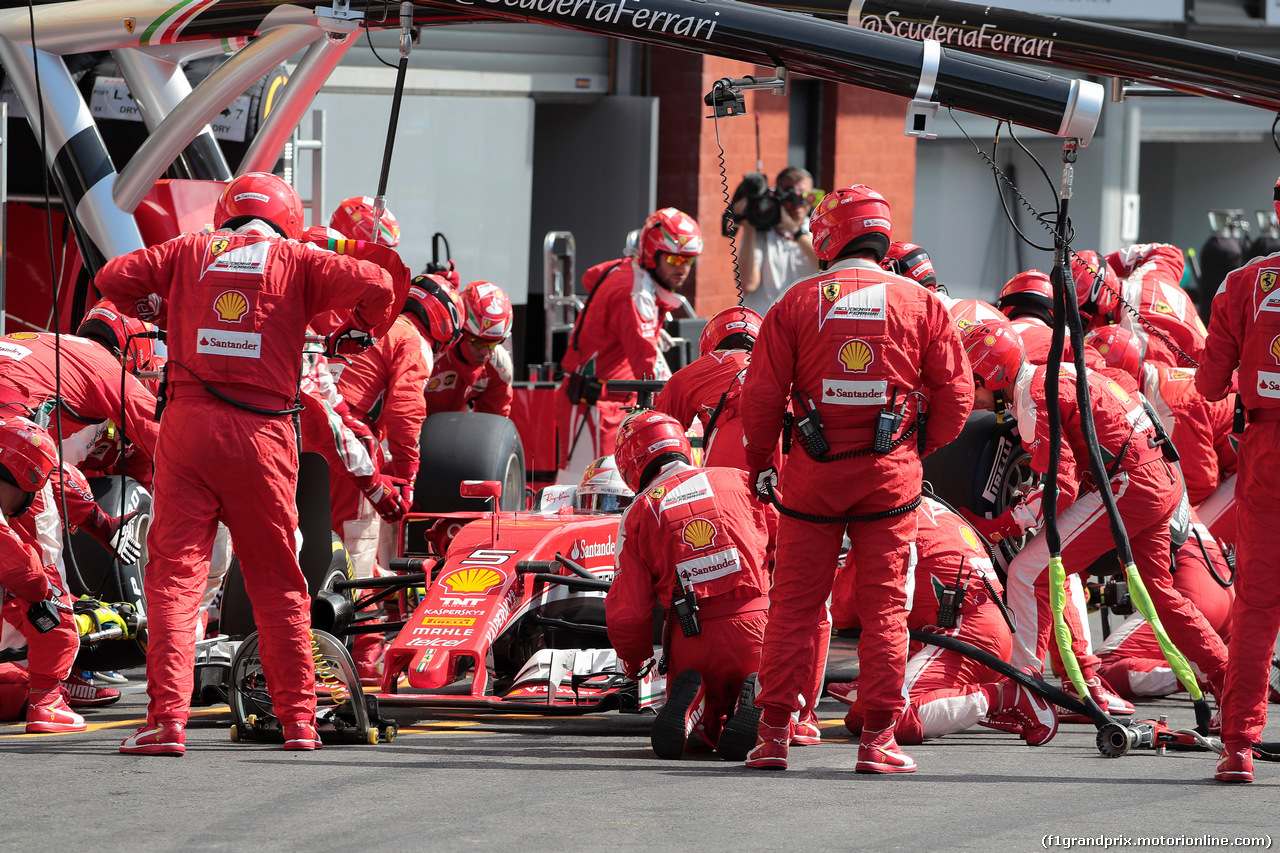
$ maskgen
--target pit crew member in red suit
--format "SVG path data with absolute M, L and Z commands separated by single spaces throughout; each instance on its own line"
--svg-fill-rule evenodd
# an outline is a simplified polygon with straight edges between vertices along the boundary
M 1168 696 L 1181 691 L 1183 687 L 1165 659 L 1152 630 L 1139 613 L 1134 613 L 1112 631 L 1097 652 L 1101 662 L 1099 673 L 1126 699 Z M 1194 604 L 1226 644 L 1230 640 L 1230 604 L 1234 597 L 1233 587 L 1222 585 L 1231 580 L 1231 570 L 1216 540 L 1192 510 L 1193 533 L 1174 555 L 1173 584 L 1180 593 Z
M 426 414 L 424 390 L 431 373 L 435 352 L 456 338 L 458 327 L 456 296 L 440 276 L 424 275 L 413 278 L 404 306 L 384 338 L 345 365 L 330 363 L 331 370 L 336 368 L 338 389 L 354 417 L 369 426 L 377 444 L 385 449 L 379 470 L 397 482 L 401 506 L 412 507 L 412 491 L 418 471 L 420 433 Z M 359 492 L 340 480 L 331 481 L 333 528 L 346 542 L 358 577 L 372 577 L 378 539 L 375 507 L 365 503 L 365 497 L 375 500 L 377 495 Z
M 16 525 L 17 518 L 30 512 L 37 496 L 42 494 L 44 507 L 52 506 L 53 491 L 48 479 L 59 463 L 53 437 L 26 418 L 11 416 L 0 422 L 0 591 L 3 646 L 14 644 L 14 633 L 20 633 L 28 649 L 26 732 L 83 732 L 87 727 L 83 717 L 68 708 L 59 683 L 69 675 L 80 645 L 65 579 L 60 578 L 56 565 L 46 561 L 42 544 L 30 527 Z M 12 714 L 22 684 L 21 673 L 11 670 L 4 679 L 14 685 L 3 691 L 6 714 Z
M 1047 364 L 1051 345 L 1053 316 L 1053 294 L 1051 281 L 1048 275 L 1038 270 L 1028 270 L 1017 274 L 1006 283 L 996 304 L 997 308 L 1007 317 L 1022 341 L 1024 349 L 1024 358 L 1033 365 Z M 1104 366 L 1097 353 L 1086 348 L 1086 364 L 1091 368 Z M 1073 357 L 1070 339 L 1064 341 L 1063 361 L 1069 362 Z
M 298 442 L 289 412 L 296 404 L 303 346 L 308 323 L 321 312 L 351 307 L 350 318 L 330 335 L 330 350 L 356 352 L 369 340 L 363 333 L 384 334 L 394 311 L 392 274 L 375 264 L 298 243 L 303 217 L 301 202 L 288 184 L 268 173 L 247 173 L 230 182 L 214 209 L 215 232 L 188 235 L 113 259 L 97 274 L 96 287 L 125 311 L 166 327 L 170 358 L 167 364 L 168 401 L 157 446 L 154 514 L 148 540 L 150 558 L 145 583 L 149 619 L 147 724 L 120 745 L 122 753 L 183 755 L 192 684 L 196 617 L 218 520 L 224 521 L 236 543 L 259 631 L 261 658 L 288 749 L 314 749 L 322 746 L 315 728 L 315 677 L 309 642 L 309 596 L 296 554 L 297 509 L 295 502 Z
M 1221 479 L 1217 448 L 1230 445 L 1220 440 L 1231 430 L 1232 408 L 1226 401 L 1208 401 L 1195 387 L 1196 368 L 1171 367 L 1163 363 L 1144 360 L 1140 339 L 1122 326 L 1108 326 L 1088 332 L 1084 341 L 1102 354 L 1111 367 L 1122 370 L 1135 380 L 1179 452 L 1179 462 L 1191 505 L 1198 505 L 1216 490 Z
M 1091 404 L 1098 440 L 1111 473 L 1110 485 L 1130 540 L 1134 563 L 1171 640 L 1205 675 L 1217 694 L 1226 665 L 1225 647 L 1199 611 L 1172 586 L 1169 523 L 1182 496 L 1183 486 L 1177 467 L 1165 460 L 1153 425 L 1138 396 L 1098 371 L 1087 371 Z M 964 338 L 979 388 L 975 406 L 995 410 L 995 392 L 1004 389 L 1033 469 L 1043 474 L 1048 471 L 1050 446 L 1044 383 L 1047 368 L 1024 363 L 1020 342 L 1007 321 L 970 327 Z M 1058 510 L 1063 562 L 1068 572 L 1085 572 L 1096 559 L 1115 547 L 1106 513 L 1087 468 L 1087 452 L 1076 401 L 1076 373 L 1071 365 L 1062 365 L 1058 398 L 1062 426 Z M 1033 537 L 1010 564 L 1006 586 L 1009 606 L 1016 612 L 1021 628 L 1014 638 L 1013 665 L 1038 669 L 1049 646 L 1052 620 L 1048 602 L 1048 547 L 1042 534 Z M 1097 675 L 1098 659 L 1091 654 L 1079 608 L 1067 606 L 1064 613 L 1072 632 L 1074 649 L 1092 696 L 1104 712 L 1131 713 L 1132 706 L 1112 691 Z M 1036 491 L 995 519 L 984 519 L 961 509 L 976 529 L 993 542 L 1042 526 L 1041 490 Z
M 1003 592 L 986 547 L 971 527 L 942 502 L 927 496 L 916 511 L 917 525 L 915 585 L 908 627 L 952 636 L 1006 661 L 1012 644 L 1009 626 L 995 601 Z M 906 668 L 905 686 L 910 704 L 897 724 L 895 737 L 903 744 L 914 744 L 949 733 L 963 731 L 988 716 L 1012 717 L 1019 723 L 1023 738 L 1033 746 L 1048 742 L 1057 730 L 1057 717 L 1053 706 L 1016 684 L 956 652 L 913 642 Z M 855 594 L 857 567 L 851 559 L 838 572 L 832 607 L 834 624 L 842 628 L 858 626 Z M 851 706 L 844 720 L 850 732 L 861 735 L 863 719 L 856 683 L 831 685 L 828 691 Z M 953 624 L 943 627 L 942 601 L 946 587 L 963 589 L 964 595 Z
M 460 294 L 462 325 L 462 337 L 441 355 L 426 386 L 426 410 L 428 416 L 437 412 L 471 410 L 509 417 L 513 396 L 512 386 L 513 370 L 510 354 L 502 344 L 510 336 L 512 327 L 512 309 L 509 297 L 501 288 L 487 281 L 473 281 Z
M 1115 323 L 1129 329 L 1144 343 L 1147 359 L 1175 366 L 1190 366 L 1159 339 L 1161 335 L 1197 363 L 1203 358 L 1207 332 L 1193 302 L 1180 285 L 1185 263 L 1181 250 L 1171 245 L 1154 243 L 1133 245 L 1102 258 L 1092 251 L 1081 252 L 1071 261 L 1081 312 L 1092 317 L 1087 329 Z M 1122 304 L 1121 300 L 1132 308 L 1160 334 L 1154 334 Z
M 758 494 L 778 476 L 766 463 L 776 446 L 789 400 L 805 394 L 819 413 L 831 458 L 849 452 L 865 453 L 825 465 L 794 444 L 782 473 L 782 501 L 790 509 L 818 517 L 862 516 L 898 509 L 921 493 L 922 471 L 916 437 L 907 438 L 885 453 L 870 452 L 880 409 L 919 390 L 929 396 L 926 454 L 957 437 L 972 406 L 972 380 L 956 328 L 938 296 L 878 267 L 890 244 L 891 213 L 887 201 L 871 188 L 859 185 L 829 193 L 815 208 L 811 224 L 817 252 L 827 271 L 796 282 L 765 317 L 743 391 L 743 422 L 748 462 Z M 906 511 L 882 520 L 822 524 L 785 517 L 780 520 L 777 563 L 760 674 L 762 716 L 757 744 L 746 764 L 751 767 L 785 769 L 789 742 L 789 718 L 814 675 L 807 652 L 827 605 L 846 528 L 859 566 L 859 614 L 865 630 L 859 647 L 866 721 L 856 769 L 863 772 L 911 772 L 915 763 L 898 749 L 892 733 L 904 705 L 902 687 L 908 647 L 906 621 L 916 514 Z M 917 420 L 909 405 L 903 427 Z
M 758 715 L 749 698 L 739 706 L 745 680 L 757 670 L 768 605 L 769 567 L 776 531 L 775 512 L 754 500 L 745 470 L 692 467 L 692 450 L 680 424 L 665 414 L 643 410 L 625 421 L 619 431 L 616 457 L 619 473 L 637 496 L 624 513 L 614 582 L 605 599 L 609 638 L 628 675 L 636 675 L 653 653 L 653 609 L 656 602 L 668 610 L 666 655 L 673 678 L 668 681 L 668 700 L 654 723 L 651 738 L 654 751 L 661 758 L 680 758 L 688 738 L 696 731 L 710 746 L 717 746 L 727 718 L 745 713 L 737 740 L 743 750 L 751 743 Z M 700 633 L 688 637 L 672 609 L 674 600 L 693 590 Z
M 1253 776 L 1251 745 L 1260 741 L 1265 724 L 1269 668 L 1280 621 L 1280 495 L 1275 486 L 1280 480 L 1280 326 L 1280 257 L 1272 255 L 1255 260 L 1228 275 L 1214 298 L 1205 356 L 1197 373 L 1196 386 L 1208 400 L 1222 400 L 1232 387 L 1232 373 L 1238 369 L 1239 397 L 1249 419 L 1240 443 L 1235 497 L 1237 506 L 1235 601 L 1232 608 L 1230 658 L 1221 710 L 1224 751 L 1214 778 L 1225 782 L 1252 782 Z M 1277 183 L 1275 207 L 1280 211 L 1280 187 Z
M 86 338 L 61 334 L 59 345 L 55 348 L 55 335 L 48 333 L 17 332 L 0 339 L 0 403 L 22 403 L 33 409 L 50 406 L 49 427 L 57 431 L 59 420 L 52 415 L 51 403 L 59 393 L 63 403 L 60 420 L 64 462 L 74 465 L 87 458 L 112 421 L 119 424 L 122 419 L 126 435 L 141 455 L 139 467 L 149 464 L 154 457 L 159 426 L 155 418 L 155 397 L 131 375 L 125 374 L 123 401 L 121 395 L 122 363 L 102 346 Z M 60 380 L 54 371 L 58 362 L 61 370 Z M 11 406 L 6 412 L 17 413 Z
M 668 207 L 649 215 L 640 233 L 637 257 L 619 259 L 590 267 L 583 276 L 583 285 L 588 295 L 587 306 L 579 313 L 561 367 L 566 375 L 557 409 L 562 468 L 573 468 L 569 460 L 576 454 L 588 460 L 609 453 L 615 444 L 616 433 L 633 396 L 600 389 L 598 382 L 613 379 L 631 380 L 653 377 L 659 373 L 660 339 L 667 313 L 681 304 L 678 294 L 704 244 L 697 221 L 677 209 Z
M 654 410 L 668 414 L 687 429 L 700 419 L 704 429 L 704 466 L 747 468 L 743 446 L 740 407 L 742 384 L 762 318 L 752 309 L 736 306 L 719 312 L 708 321 L 699 339 L 699 358 L 675 373 L 654 400 Z

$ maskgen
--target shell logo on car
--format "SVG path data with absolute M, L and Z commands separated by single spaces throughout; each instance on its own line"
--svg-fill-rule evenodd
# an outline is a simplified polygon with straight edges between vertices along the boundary
M 214 306 L 220 319 L 227 322 L 239 322 L 248 310 L 248 303 L 246 297 L 238 291 L 224 291 L 216 300 Z
M 468 568 L 454 573 L 443 580 L 444 585 L 456 593 L 486 593 L 496 586 L 502 583 L 505 578 L 503 574 L 492 569 Z
M 871 348 L 865 341 L 858 339 L 853 339 L 844 343 L 839 351 L 839 359 L 847 372 L 865 372 L 870 364 L 874 359 L 874 354 Z
M 682 540 L 691 547 L 696 550 L 708 547 L 713 544 L 717 531 L 714 525 L 704 518 L 695 518 L 687 523 L 682 530 Z

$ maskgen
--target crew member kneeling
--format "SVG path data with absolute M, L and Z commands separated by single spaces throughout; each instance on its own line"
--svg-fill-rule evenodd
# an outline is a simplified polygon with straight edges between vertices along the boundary
M 609 638 L 628 676 L 636 677 L 653 654 L 653 605 L 660 602 L 668 611 L 664 632 L 664 662 L 676 676 L 669 682 L 667 703 L 654 722 L 651 739 L 655 753 L 661 758 L 681 758 L 688 737 L 695 733 L 727 758 L 740 761 L 753 742 L 759 715 L 754 705 L 754 674 L 758 667 L 768 605 L 769 567 L 777 527 L 774 511 L 752 499 L 747 473 L 737 469 L 692 467 L 690 444 L 678 422 L 664 414 L 644 410 L 628 418 L 619 429 L 616 456 L 618 470 L 637 496 L 624 515 L 617 553 L 617 574 L 605 601 Z

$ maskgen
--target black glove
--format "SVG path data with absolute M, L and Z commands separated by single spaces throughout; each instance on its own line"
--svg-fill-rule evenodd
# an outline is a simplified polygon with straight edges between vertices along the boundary
M 58 608 L 52 598 L 32 603 L 29 607 L 27 613 L 28 620 L 40 634 L 45 634 L 57 628 L 61 622 L 61 616 Z

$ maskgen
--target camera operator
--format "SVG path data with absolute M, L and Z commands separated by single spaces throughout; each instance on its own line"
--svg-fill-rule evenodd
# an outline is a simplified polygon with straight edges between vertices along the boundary
M 763 174 L 756 173 L 746 176 L 735 192 L 733 210 L 740 227 L 740 269 L 744 307 L 751 308 L 762 316 L 794 281 L 817 272 L 817 260 L 807 219 L 816 200 L 811 173 L 802 168 L 789 165 L 778 174 L 774 188 L 770 189 Z

